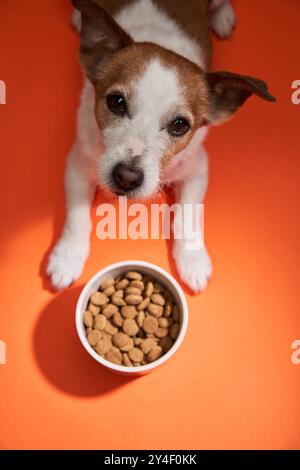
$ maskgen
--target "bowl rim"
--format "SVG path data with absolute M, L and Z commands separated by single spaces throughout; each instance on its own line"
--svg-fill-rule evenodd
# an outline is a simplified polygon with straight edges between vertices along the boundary
M 139 260 L 128 260 L 111 264 L 98 271 L 85 285 L 82 290 L 77 301 L 76 308 L 75 318 L 77 334 L 83 346 L 90 355 L 99 363 L 103 366 L 115 372 L 130 375 L 136 375 L 139 373 L 145 373 L 158 367 L 170 359 L 174 355 L 181 345 L 186 334 L 188 322 L 188 307 L 186 298 L 180 285 L 172 275 L 162 268 L 152 263 Z M 177 292 L 181 305 L 180 307 L 182 316 L 180 332 L 175 342 L 169 351 L 160 358 L 152 363 L 136 367 L 129 367 L 122 365 L 115 364 L 103 358 L 90 346 L 85 335 L 82 326 L 82 319 L 83 313 L 82 304 L 87 302 L 88 292 L 91 286 L 98 278 L 110 273 L 113 270 L 123 268 L 128 270 L 131 266 L 148 268 L 160 274 L 169 281 Z

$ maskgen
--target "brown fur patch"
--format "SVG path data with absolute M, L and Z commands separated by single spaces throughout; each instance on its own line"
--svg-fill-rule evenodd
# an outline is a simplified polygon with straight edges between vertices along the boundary
M 136 0 L 93 0 L 94 2 L 106 10 L 109 14 L 114 15 L 117 13 L 122 9 L 126 7 L 132 3 Z
M 205 62 L 206 68 L 210 67 L 212 50 L 212 32 L 210 22 L 209 0 L 190 0 L 186 1 L 178 0 L 153 0 L 154 5 L 155 4 L 163 10 L 173 19 L 177 22 L 190 37 L 198 42 L 204 53 Z
M 204 53 L 205 62 L 206 68 L 210 67 L 212 50 L 212 32 L 210 24 L 210 0 L 189 0 L 185 1 L 181 0 L 152 0 L 154 4 L 166 13 L 171 18 L 176 21 L 190 37 L 198 42 Z M 133 3 L 136 0 L 93 0 L 98 4 L 103 7 L 106 11 L 112 15 L 116 14 L 122 9 Z

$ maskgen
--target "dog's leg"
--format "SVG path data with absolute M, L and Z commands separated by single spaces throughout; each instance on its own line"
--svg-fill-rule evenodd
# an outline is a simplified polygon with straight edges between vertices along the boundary
M 77 160 L 78 152 L 76 143 L 70 154 L 66 170 L 65 177 L 66 209 L 66 219 L 62 235 L 60 239 L 54 248 L 50 256 L 47 269 L 47 273 L 51 278 L 53 286 L 58 289 L 67 287 L 79 277 L 83 269 L 87 257 L 89 253 L 89 240 L 91 228 L 90 206 L 95 193 L 96 187 L 78 166 Z
M 212 10 L 211 19 L 211 25 L 214 32 L 221 38 L 228 38 L 230 35 L 235 25 L 236 19 L 235 13 L 233 8 L 229 0 L 213 0 L 212 7 L 211 5 Z
M 185 234 L 192 230 L 196 221 L 197 226 L 195 232 L 195 238 L 192 242 L 184 237 L 181 239 L 174 239 L 174 245 L 173 254 L 179 274 L 182 280 L 188 286 L 195 292 L 201 291 L 205 288 L 212 273 L 212 267 L 210 258 L 204 245 L 203 236 L 200 229 L 200 221 L 195 220 L 195 211 L 186 213 L 183 209 L 184 217 L 184 227 Z M 206 170 L 196 179 L 192 179 L 178 183 L 175 186 L 177 201 L 183 208 L 186 203 L 195 208 L 197 204 L 203 203 L 204 197 L 206 192 L 208 181 L 208 175 Z M 182 214 L 177 215 L 177 217 L 175 212 L 174 225 L 174 232 L 178 224 L 182 225 Z M 207 158 L 204 148 L 202 148 L 202 153 L 201 158 Z M 180 216 L 180 220 L 176 219 Z

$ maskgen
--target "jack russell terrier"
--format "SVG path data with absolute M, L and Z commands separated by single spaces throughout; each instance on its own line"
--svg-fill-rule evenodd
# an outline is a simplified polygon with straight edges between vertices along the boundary
M 253 94 L 269 101 L 275 101 L 264 82 L 255 78 L 224 72 L 209 72 L 212 29 L 220 38 L 229 36 L 235 24 L 235 14 L 229 0 L 94 0 L 72 0 L 74 7 L 73 24 L 80 33 L 80 61 L 85 74 L 85 81 L 78 114 L 78 129 L 76 141 L 69 156 L 65 177 L 66 203 L 66 219 L 62 235 L 50 256 L 47 271 L 55 288 L 67 287 L 80 276 L 89 251 L 89 241 L 91 229 L 90 207 L 97 187 L 117 196 L 124 195 L 130 198 L 149 198 L 159 191 L 164 184 L 173 184 L 178 204 L 198 204 L 203 202 L 208 182 L 208 162 L 203 143 L 209 127 L 226 121 Z M 187 249 L 188 241 L 183 238 L 174 240 L 173 255 L 181 280 L 195 292 L 203 291 L 212 272 L 211 261 L 204 244 L 195 251 Z

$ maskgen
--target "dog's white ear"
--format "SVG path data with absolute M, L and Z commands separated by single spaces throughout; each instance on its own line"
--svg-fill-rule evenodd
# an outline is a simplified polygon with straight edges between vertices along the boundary
M 82 13 L 82 18 L 80 52 L 80 61 L 87 76 L 94 83 L 97 78 L 97 73 L 102 64 L 111 57 L 114 53 L 123 48 L 132 44 L 133 40 L 115 21 L 106 11 L 92 0 L 72 0 L 73 6 Z
M 277 101 L 268 91 L 267 85 L 264 81 L 251 77 L 225 72 L 210 72 L 206 74 L 206 80 L 208 85 L 209 97 L 209 111 L 207 121 L 210 124 L 218 124 L 227 121 L 250 96 L 254 94 L 268 101 Z

